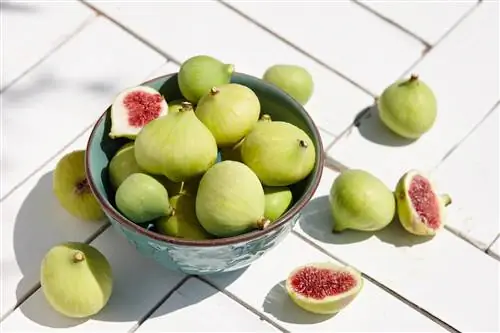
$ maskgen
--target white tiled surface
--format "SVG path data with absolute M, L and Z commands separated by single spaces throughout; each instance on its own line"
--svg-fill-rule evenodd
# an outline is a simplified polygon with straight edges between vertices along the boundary
M 359 5 L 349 1 L 305 3 L 280 1 L 267 5 L 257 2 L 228 1 L 245 16 L 216 1 L 192 3 L 169 2 L 141 4 L 96 1 L 92 4 L 143 39 L 144 43 L 79 2 L 2 3 L 2 67 L 1 202 L 1 332 L 25 332 L 61 330 L 125 332 L 206 331 L 287 331 L 416 332 L 444 331 L 448 326 L 460 331 L 499 331 L 499 247 L 498 234 L 498 110 L 490 111 L 500 99 L 498 77 L 498 3 L 485 0 L 462 21 L 463 15 L 475 6 L 474 1 L 434 2 L 363 2 L 377 12 L 431 44 L 438 44 L 422 58 L 423 43 Z M 315 199 L 306 208 L 296 231 L 274 250 L 243 271 L 208 278 L 211 285 L 192 277 L 179 286 L 184 276 L 163 269 L 136 253 L 114 229 L 107 229 L 92 242 L 108 257 L 115 273 L 115 291 L 106 309 L 97 316 L 84 322 L 68 320 L 51 311 L 39 290 L 23 300 L 38 282 L 40 259 L 52 245 L 65 240 L 86 240 L 104 227 L 105 223 L 87 223 L 71 218 L 59 207 L 51 192 L 51 173 L 60 156 L 74 149 L 84 149 L 90 127 L 121 89 L 159 75 L 177 71 L 179 62 L 201 52 L 235 64 L 238 71 L 260 76 L 271 64 L 287 62 L 304 65 L 311 71 L 316 83 L 315 93 L 306 107 L 320 128 L 325 147 L 338 140 L 327 153 L 348 167 L 360 167 L 375 173 L 392 188 L 403 171 L 415 167 L 431 171 L 440 191 L 451 193 L 454 200 L 448 211 L 447 229 L 426 243 L 404 233 L 394 225 L 374 235 L 349 232 L 335 237 L 329 231 L 330 219 L 325 195 L 337 173 L 326 169 Z M 434 129 L 418 141 L 406 146 L 378 125 L 374 117 L 362 120 L 361 127 L 345 132 L 359 111 L 371 104 L 374 98 L 360 88 L 379 94 L 386 85 L 402 75 L 419 59 L 413 70 L 434 88 L 439 102 L 439 118 Z M 348 308 L 332 318 L 310 315 L 294 306 L 283 291 L 282 282 L 293 268 L 310 261 L 333 260 L 319 249 L 365 272 L 375 283 L 365 279 L 365 288 Z M 181 32 L 167 33 L 170 26 L 180 27 L 190 25 Z M 155 51 L 148 43 L 173 58 L 169 61 Z M 266 28 L 250 22 L 245 15 Z M 322 66 L 307 54 L 327 65 Z M 306 237 L 317 249 L 301 238 Z

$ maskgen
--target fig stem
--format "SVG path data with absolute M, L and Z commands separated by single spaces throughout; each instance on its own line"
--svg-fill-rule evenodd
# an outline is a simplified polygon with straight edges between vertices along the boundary
M 412 73 L 408 81 L 409 82 L 417 81 L 419 78 L 418 74 Z
M 189 111 L 193 110 L 192 105 L 191 103 L 186 101 L 182 101 L 181 104 L 181 109 L 178 111 Z
M 442 200 L 445 207 L 451 204 L 452 203 L 452 199 L 450 195 L 446 194 L 443 194 L 439 197 L 441 197 L 441 201 Z
M 272 121 L 271 116 L 268 114 L 263 114 L 260 119 L 260 121 Z
M 210 91 L 211 96 L 212 95 L 217 95 L 215 94 L 219 93 L 219 90 L 215 87 L 212 87 Z
M 185 181 L 181 182 L 179 193 L 184 193 L 184 188 L 185 182 L 183 182 Z
M 299 146 L 302 148 L 307 148 L 308 146 L 307 142 L 306 142 L 303 140 L 299 140 Z
M 83 261 L 85 258 L 84 253 L 80 251 L 76 251 L 73 256 L 73 262 L 76 263 Z
M 271 223 L 272 222 L 268 219 L 264 217 L 257 222 L 257 227 L 260 229 L 266 229 Z
M 232 74 L 234 72 L 235 68 L 236 67 L 232 64 L 226 64 L 226 70 L 228 74 Z

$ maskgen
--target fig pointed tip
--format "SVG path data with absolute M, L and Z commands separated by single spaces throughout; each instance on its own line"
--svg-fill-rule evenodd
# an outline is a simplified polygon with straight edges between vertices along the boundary
M 235 69 L 235 68 L 234 64 L 226 64 L 226 70 L 228 74 L 230 74 L 234 73 Z
M 189 111 L 193 109 L 193 106 L 190 102 L 186 101 L 182 101 L 181 104 L 181 109 L 179 110 L 184 111 Z
M 451 204 L 452 203 L 452 199 L 450 195 L 446 194 L 443 194 L 439 197 L 441 197 L 441 201 L 442 200 L 445 207 Z
M 75 253 L 73 257 L 73 260 L 75 263 L 83 261 L 85 258 L 84 254 L 80 251 L 79 251 L 75 252 Z
M 260 119 L 262 121 L 272 121 L 272 119 L 270 115 L 268 114 L 263 114 Z
M 412 73 L 410 77 L 409 82 L 417 81 L 419 78 L 418 74 L 414 73 Z
M 299 140 L 299 146 L 302 148 L 306 148 L 308 147 L 308 143 L 307 142 L 303 140 Z
M 268 219 L 263 217 L 257 223 L 257 227 L 262 230 L 267 228 L 272 222 L 272 221 Z
M 213 86 L 210 90 L 210 94 L 212 95 L 216 95 L 215 94 L 219 93 L 219 89 L 216 89 L 218 88 L 214 86 L 214 88 Z

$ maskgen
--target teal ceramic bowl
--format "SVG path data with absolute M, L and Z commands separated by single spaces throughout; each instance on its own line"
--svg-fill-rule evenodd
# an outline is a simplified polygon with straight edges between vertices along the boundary
M 231 271 L 246 267 L 282 241 L 290 233 L 298 218 L 302 209 L 310 200 L 317 188 L 321 177 L 324 158 L 323 148 L 319 132 L 312 120 L 302 106 L 291 97 L 276 87 L 257 78 L 245 74 L 235 73 L 232 78 L 232 82 L 242 84 L 252 89 L 258 97 L 261 104 L 262 112 L 270 114 L 273 120 L 287 121 L 299 127 L 308 133 L 315 145 L 316 159 L 314 170 L 307 178 L 291 187 L 294 198 L 293 204 L 284 215 L 265 230 L 259 230 L 233 237 L 200 241 L 175 238 L 160 234 L 136 224 L 124 217 L 114 206 L 114 191 L 108 179 L 108 163 L 120 147 L 130 141 L 126 139 L 111 139 L 108 135 L 110 128 L 109 108 L 98 120 L 89 138 L 86 153 L 86 170 L 90 186 L 115 230 L 120 233 L 142 254 L 153 259 L 168 269 L 199 275 Z M 143 83 L 160 91 L 168 102 L 182 98 L 177 82 L 177 74 L 171 74 Z

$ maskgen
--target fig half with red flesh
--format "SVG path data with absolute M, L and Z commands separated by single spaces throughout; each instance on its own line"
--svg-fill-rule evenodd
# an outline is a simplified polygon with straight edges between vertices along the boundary
M 425 236 L 433 236 L 444 226 L 445 214 L 445 207 L 451 204 L 451 198 L 448 194 L 438 195 L 434 185 L 426 175 L 419 171 L 415 170 L 410 170 L 403 175 L 398 182 L 395 193 L 397 202 L 397 211 L 399 220 L 402 226 L 409 232 L 416 235 Z
M 137 86 L 122 91 L 115 99 L 111 107 L 111 129 L 109 135 L 112 138 L 124 137 L 134 139 L 143 127 L 151 121 L 168 113 L 168 105 L 164 98 L 158 91 L 153 88 L 145 86 Z
M 333 314 L 339 312 L 354 300 L 363 287 L 363 280 L 361 273 L 351 267 L 338 265 L 330 262 L 322 263 L 311 263 L 297 268 L 291 272 L 286 282 L 286 289 L 293 302 L 306 311 L 317 314 Z

